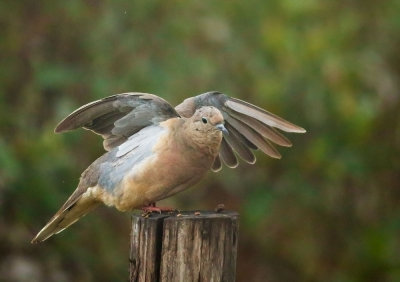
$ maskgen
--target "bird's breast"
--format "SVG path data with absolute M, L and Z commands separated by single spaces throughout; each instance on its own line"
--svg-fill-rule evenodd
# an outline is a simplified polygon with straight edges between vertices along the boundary
M 202 177 L 209 169 L 213 161 L 213 157 L 205 157 L 203 153 L 188 149 L 177 140 L 168 134 L 162 136 L 153 149 L 153 154 L 139 165 L 132 168 L 130 172 L 125 176 L 120 186 L 118 194 L 118 199 L 115 203 L 117 209 L 124 211 L 142 207 L 143 206 L 161 200 L 185 189 L 199 181 Z

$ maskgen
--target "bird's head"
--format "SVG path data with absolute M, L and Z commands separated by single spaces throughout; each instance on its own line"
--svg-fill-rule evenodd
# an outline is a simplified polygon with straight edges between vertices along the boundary
M 211 156 L 212 154 L 214 158 L 218 152 L 220 144 L 222 140 L 222 134 L 227 134 L 227 131 L 224 125 L 224 119 L 222 114 L 217 108 L 210 106 L 205 106 L 196 110 L 192 117 L 186 119 L 184 126 L 185 126 L 185 135 L 189 137 L 190 141 L 194 147 L 196 147 L 201 150 L 208 151 L 212 151 Z
M 224 125 L 224 119 L 222 114 L 217 108 L 210 106 L 205 106 L 198 109 L 194 114 L 191 119 L 193 126 L 194 130 L 204 134 L 221 135 L 221 132 L 225 134 L 227 131 Z

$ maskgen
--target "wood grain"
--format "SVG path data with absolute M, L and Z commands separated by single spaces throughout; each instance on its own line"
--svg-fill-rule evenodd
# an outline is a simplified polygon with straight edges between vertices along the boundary
M 238 214 L 234 212 L 185 212 L 169 214 L 156 215 L 146 218 L 136 215 L 132 216 L 131 261 L 130 281 L 230 281 L 235 281 L 238 234 Z
M 141 282 L 148 281 L 158 281 L 160 263 L 160 259 L 163 228 L 163 219 L 169 215 L 163 215 L 153 214 L 152 216 L 147 218 L 137 215 L 132 216 L 131 241 L 130 260 L 130 276 L 129 281 Z

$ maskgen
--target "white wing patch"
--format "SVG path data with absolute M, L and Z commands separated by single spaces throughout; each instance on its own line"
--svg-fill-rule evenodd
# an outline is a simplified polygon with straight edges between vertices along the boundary
M 140 151 L 141 147 L 149 148 L 149 146 L 152 148 L 163 133 L 164 133 L 165 129 L 159 126 L 150 126 L 145 128 L 144 128 L 137 133 L 133 135 L 125 142 L 117 147 L 117 152 L 116 156 L 117 158 L 121 157 L 130 152 L 135 151 Z

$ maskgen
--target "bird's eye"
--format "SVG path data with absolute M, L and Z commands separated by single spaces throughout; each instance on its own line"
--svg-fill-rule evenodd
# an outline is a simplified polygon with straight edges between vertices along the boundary
M 204 117 L 202 117 L 202 121 L 205 125 L 207 123 L 207 119 Z

